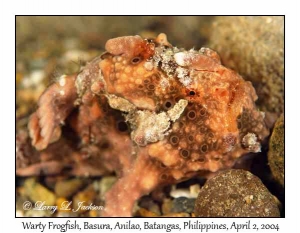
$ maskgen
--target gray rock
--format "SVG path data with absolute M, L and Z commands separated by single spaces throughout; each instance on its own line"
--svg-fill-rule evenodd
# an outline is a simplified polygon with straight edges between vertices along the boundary
M 192 213 L 194 210 L 195 200 L 197 199 L 191 198 L 191 199 L 184 197 L 180 197 L 173 200 L 173 204 L 171 210 L 171 212 L 175 213 L 179 213 L 183 212 L 188 213 Z

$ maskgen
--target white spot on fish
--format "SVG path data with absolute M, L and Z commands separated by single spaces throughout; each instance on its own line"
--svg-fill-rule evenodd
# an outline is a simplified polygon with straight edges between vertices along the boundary
M 65 87 L 66 82 L 66 78 L 65 80 L 66 75 L 62 75 L 59 80 L 59 85 L 63 87 L 64 85 Z

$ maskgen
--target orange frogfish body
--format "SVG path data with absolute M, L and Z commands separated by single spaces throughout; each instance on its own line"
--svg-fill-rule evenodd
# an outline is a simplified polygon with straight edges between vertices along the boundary
M 261 143 L 269 133 L 264 122 L 264 114 L 255 107 L 257 96 L 251 83 L 246 81 L 235 72 L 223 66 L 217 53 L 210 49 L 186 50 L 175 47 L 168 42 L 165 34 L 161 34 L 155 39 L 144 39 L 139 36 L 126 36 L 108 40 L 105 47 L 106 52 L 89 63 L 76 75 L 65 75 L 59 78 L 57 82 L 48 87 L 39 99 L 38 108 L 31 116 L 28 127 L 32 145 L 41 153 L 43 164 L 56 160 L 69 165 L 69 173 L 79 175 L 99 175 L 115 171 L 120 178 L 106 194 L 104 216 L 131 216 L 134 202 L 162 185 L 173 184 L 200 175 L 232 167 L 241 156 L 250 152 L 261 152 Z M 18 168 L 17 173 L 21 175 L 40 172 L 57 173 L 62 172 L 63 168 L 52 169 L 39 167 L 35 163 Z M 56 149 L 59 143 L 63 146 Z

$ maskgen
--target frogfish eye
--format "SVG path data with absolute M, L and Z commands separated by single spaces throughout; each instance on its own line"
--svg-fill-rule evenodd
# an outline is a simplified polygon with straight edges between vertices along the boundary
M 135 65 L 141 62 L 142 60 L 142 58 L 140 57 L 134 57 L 131 61 L 131 63 Z

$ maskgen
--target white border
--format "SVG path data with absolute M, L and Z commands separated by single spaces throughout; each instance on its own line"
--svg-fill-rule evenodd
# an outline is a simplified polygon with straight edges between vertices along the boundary
M 0 115 L 2 124 L 0 136 L 1 156 L 1 203 L 1 229 L 6 229 L 6 232 L 21 231 L 21 221 L 37 222 L 44 221 L 66 222 L 67 219 L 14 219 L 15 211 L 14 207 L 15 197 L 15 172 L 14 168 L 15 160 L 14 150 L 15 130 L 15 40 L 15 14 L 140 14 L 199 14 L 236 14 L 240 15 L 247 14 L 286 14 L 286 138 L 286 219 L 251 219 L 252 222 L 261 223 L 280 223 L 280 232 L 296 232 L 299 228 L 299 179 L 298 181 L 299 153 L 298 143 L 299 137 L 299 102 L 299 84 L 299 30 L 299 3 L 295 1 L 263 1 L 259 0 L 245 1 L 238 0 L 234 1 L 223 0 L 219 1 L 159 1 L 155 0 L 143 1 L 134 1 L 130 0 L 122 1 L 90 1 L 60 1 L 56 0 L 46 1 L 39 0 L 31 1 L 23 1 L 12 0 L 1 2 L 1 39 L 0 43 L 1 47 L 1 104 L 2 110 Z M 202 222 L 212 223 L 231 222 L 231 219 L 201 219 Z M 167 223 L 171 222 L 177 223 L 188 219 L 150 219 L 154 221 Z M 117 219 L 88 219 L 89 222 L 115 222 Z M 234 221 L 242 223 L 247 219 L 234 219 Z M 144 219 L 135 219 L 136 222 L 142 222 Z M 120 219 L 120 221 L 127 221 L 130 219 Z M 84 219 L 76 219 L 80 221 L 87 221 Z M 245 232 L 255 232 L 253 231 L 241 231 Z

